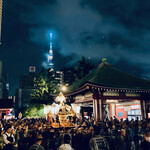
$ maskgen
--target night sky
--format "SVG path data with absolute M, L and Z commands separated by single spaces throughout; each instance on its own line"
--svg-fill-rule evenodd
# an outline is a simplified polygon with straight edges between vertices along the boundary
M 15 89 L 19 87 L 19 76 L 22 74 L 28 74 L 28 70 L 29 66 L 34 65 L 38 70 L 47 63 L 47 56 L 49 49 L 49 33 L 53 32 L 53 41 L 54 59 L 55 69 L 58 70 L 68 66 L 72 66 L 83 56 L 96 65 L 100 63 L 102 58 L 107 58 L 107 61 L 113 66 L 126 72 L 145 78 L 150 78 L 150 17 L 150 0 L 3 0 L 2 32 L 2 43 L 0 46 L 0 59 L 3 63 L 3 72 L 8 74 L 8 77 L 10 85 L 10 91 L 9 95 L 14 95 Z

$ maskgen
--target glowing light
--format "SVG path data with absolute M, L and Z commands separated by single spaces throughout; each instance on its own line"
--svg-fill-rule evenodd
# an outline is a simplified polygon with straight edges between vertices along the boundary
M 118 101 L 116 100 L 106 100 L 106 103 L 118 103 Z
M 10 113 L 10 110 L 7 110 L 7 113 Z
M 49 63 L 52 61 L 53 57 L 54 56 L 48 56 L 48 61 L 51 61 Z
M 50 67 L 51 66 L 55 65 L 53 63 L 49 63 Z M 51 69 L 53 69 L 52 67 Z
M 54 66 L 53 62 L 52 64 L 53 56 L 52 43 L 52 33 L 50 33 L 50 46 L 48 58 L 48 61 L 50 68 L 53 68 Z
M 52 38 L 52 33 L 50 33 L 50 37 Z
M 66 91 L 67 89 L 67 87 L 66 86 L 62 86 L 61 90 L 62 88 L 62 91 Z
M 51 106 L 49 105 L 44 105 L 44 113 L 45 115 L 48 114 L 49 111 Z
M 49 50 L 49 53 L 52 54 L 54 52 L 51 50 Z
M 47 115 L 50 111 L 52 115 L 56 115 L 59 111 L 60 107 L 60 105 L 54 103 L 51 105 L 44 105 L 44 114 Z
M 79 114 L 80 112 L 81 107 L 77 104 L 71 104 L 72 107 L 75 113 Z
M 52 50 L 52 33 L 50 33 L 50 50 Z
M 54 103 L 51 105 L 44 105 L 44 113 L 49 122 L 51 122 L 52 126 L 52 127 L 57 128 L 61 126 L 62 127 L 74 127 L 75 125 L 72 121 L 67 118 L 68 116 L 72 116 L 76 115 L 75 111 L 72 108 L 72 107 L 66 104 L 63 103 L 67 100 L 66 99 L 62 93 L 60 92 L 59 96 L 57 96 L 55 100 L 57 102 L 61 102 L 57 104 L 58 103 Z M 74 107 L 76 108 L 76 112 L 80 113 L 80 107 L 76 106 L 78 107 Z M 56 121 L 56 115 L 58 116 L 59 122 L 58 124 Z

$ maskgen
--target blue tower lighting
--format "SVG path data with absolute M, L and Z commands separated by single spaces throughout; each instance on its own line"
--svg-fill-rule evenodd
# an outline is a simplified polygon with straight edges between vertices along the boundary
M 53 58 L 53 54 L 52 43 L 52 33 L 50 33 L 50 46 L 48 59 L 48 63 L 51 70 L 55 69 L 54 68 L 54 64 L 52 62 Z

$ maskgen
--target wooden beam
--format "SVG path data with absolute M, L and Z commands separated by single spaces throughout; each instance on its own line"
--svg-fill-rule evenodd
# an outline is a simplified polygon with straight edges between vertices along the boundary
M 125 99 L 130 100 L 128 99 L 135 100 L 141 100 L 142 98 L 141 97 L 137 97 L 133 96 L 134 97 L 130 96 L 131 97 L 125 96 L 103 96 L 101 97 L 107 100 L 107 99 L 111 99 L 120 100 L 118 99 L 123 100 L 127 100 Z

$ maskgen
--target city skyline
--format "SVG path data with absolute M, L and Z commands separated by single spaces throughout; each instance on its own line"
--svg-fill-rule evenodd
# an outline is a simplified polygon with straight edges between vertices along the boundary
M 8 0 L 3 1 L 2 18 L 2 35 L 0 49 L 0 59 L 3 63 L 3 72 L 8 74 L 10 86 L 11 94 L 13 94 L 19 83 L 19 76 L 22 74 L 27 74 L 29 66 L 36 66 L 37 69 L 40 69 L 47 59 L 49 44 L 49 34 L 53 32 L 53 41 L 54 57 L 53 61 L 57 70 L 67 66 L 73 66 L 83 55 L 92 62 L 97 65 L 101 63 L 101 59 L 105 57 L 111 65 L 129 73 L 146 78 L 150 77 L 149 73 L 150 63 L 149 57 L 150 37 L 149 19 L 150 11 L 150 2 L 146 0 L 142 3 L 140 0 L 126 1 L 121 1 L 117 0 L 113 1 L 105 0 L 96 0 L 92 1 L 88 0 L 44 0 L 38 1 L 32 0 L 28 1 L 22 0 L 19 1 L 15 0 L 10 1 Z

